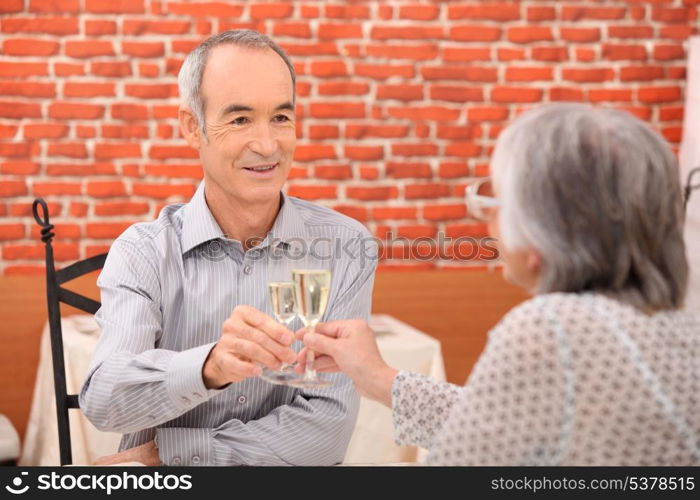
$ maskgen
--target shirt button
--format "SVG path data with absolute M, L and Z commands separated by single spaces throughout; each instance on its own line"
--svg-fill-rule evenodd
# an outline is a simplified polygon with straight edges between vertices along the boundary
M 180 465 L 181 463 L 181 458 L 178 456 L 177 456 L 172 459 L 172 464 L 175 465 Z
M 252 271 L 252 269 L 250 265 L 246 265 L 243 270 L 246 275 L 250 275 Z
M 200 393 L 193 393 L 193 397 L 197 399 L 201 399 L 202 397 Z
M 193 464 L 199 464 L 200 462 L 200 457 L 195 455 L 195 456 L 192 457 L 192 460 L 191 460 Z
M 241 394 L 238 398 L 238 403 L 240 404 L 244 404 L 248 401 L 247 400 L 246 396 L 242 395 Z
M 184 403 L 189 404 L 190 402 L 190 401 L 187 397 L 183 396 L 182 398 L 181 396 L 181 401 Z

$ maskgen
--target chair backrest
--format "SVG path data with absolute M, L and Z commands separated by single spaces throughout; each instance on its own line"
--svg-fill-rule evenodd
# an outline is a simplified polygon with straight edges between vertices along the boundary
M 61 466 L 72 464 L 72 455 L 68 409 L 79 409 L 78 394 L 67 394 L 60 310 L 60 302 L 68 304 L 90 314 L 96 313 L 100 306 L 99 302 L 64 288 L 61 285 L 85 274 L 101 269 L 108 254 L 104 253 L 74 263 L 60 270 L 55 268 L 52 244 L 54 226 L 50 224 L 47 204 L 41 197 L 34 200 L 32 209 L 35 220 L 41 227 L 41 239 L 45 245 L 47 302 L 52 358 Z M 39 206 L 42 210 L 42 214 L 39 213 Z

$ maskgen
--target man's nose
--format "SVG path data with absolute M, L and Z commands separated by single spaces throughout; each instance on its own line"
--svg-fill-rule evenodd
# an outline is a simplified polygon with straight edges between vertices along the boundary
M 262 156 L 267 157 L 271 156 L 277 152 L 278 148 L 278 142 L 269 124 L 262 124 L 255 128 L 254 136 L 249 144 L 249 148 L 254 152 Z

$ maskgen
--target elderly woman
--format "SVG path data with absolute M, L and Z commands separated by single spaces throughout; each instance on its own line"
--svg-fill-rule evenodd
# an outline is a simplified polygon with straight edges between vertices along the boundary
M 341 321 L 319 325 L 316 335 L 298 333 L 308 347 L 319 353 L 315 368 L 324 371 L 341 370 L 351 377 L 360 393 L 393 408 L 396 443 L 419 445 L 430 449 L 428 464 L 448 465 L 700 465 L 700 318 L 681 311 L 688 273 L 682 231 L 682 198 L 674 155 L 660 136 L 628 113 L 576 104 L 554 104 L 526 112 L 500 135 L 491 164 L 494 197 L 485 196 L 486 181 L 473 186 L 467 198 L 472 214 L 488 219 L 491 234 L 498 238 L 505 278 L 536 295 L 508 313 L 490 332 L 485 349 L 464 387 L 434 381 L 424 376 L 392 369 L 383 362 L 369 327 L 362 321 Z

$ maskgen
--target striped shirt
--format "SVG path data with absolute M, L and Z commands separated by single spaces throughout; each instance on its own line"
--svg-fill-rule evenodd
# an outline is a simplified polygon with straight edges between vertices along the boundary
M 236 305 L 247 304 L 272 315 L 267 286 L 268 281 L 289 281 L 291 268 L 311 266 L 328 252 L 305 253 L 310 241 L 332 241 L 332 283 L 325 320 L 356 318 L 369 319 L 376 258 L 376 245 L 363 225 L 334 211 L 297 199 L 282 195 L 282 205 L 270 232 L 260 244 L 244 253 L 242 243 L 225 237 L 206 204 L 203 181 L 188 204 L 167 205 L 154 222 L 133 224 L 113 244 L 98 280 L 103 304 L 95 316 L 103 331 L 80 395 L 80 407 L 97 429 L 123 433 L 120 451 L 156 439 L 162 464 L 171 465 L 324 465 L 341 463 L 355 424 L 359 400 L 351 381 L 342 374 L 322 375 L 335 382 L 331 388 L 305 390 L 270 384 L 259 378 L 249 378 L 217 390 L 206 389 L 202 379 L 203 364 L 221 334 L 223 324 Z M 290 326 L 293 331 L 301 327 L 298 317 Z

